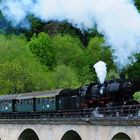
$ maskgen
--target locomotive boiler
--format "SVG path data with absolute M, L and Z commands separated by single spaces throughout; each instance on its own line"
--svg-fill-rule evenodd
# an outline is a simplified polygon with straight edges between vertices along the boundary
M 61 91 L 59 95 L 58 94 L 59 99 L 63 105 L 63 109 L 74 108 L 90 108 L 100 106 L 118 106 L 132 104 L 138 103 L 135 101 L 133 101 L 133 95 L 135 92 L 140 90 L 140 83 L 137 81 L 125 79 L 125 76 L 121 74 L 120 79 L 116 79 L 108 81 L 106 81 L 102 84 L 98 83 L 93 83 L 89 85 L 76 89 L 75 90 L 69 89 Z
M 110 80 L 112 81 L 106 81 L 102 84 L 96 83 L 98 84 L 92 84 L 89 86 L 88 87 L 86 92 L 87 104 L 88 107 L 97 106 L 101 106 L 116 105 L 120 105 L 133 103 L 133 95 L 135 91 L 134 84 L 132 81 L 124 79 L 120 78 L 122 79 Z

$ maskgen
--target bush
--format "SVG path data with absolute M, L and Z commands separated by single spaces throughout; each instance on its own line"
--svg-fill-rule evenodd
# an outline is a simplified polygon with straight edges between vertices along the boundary
M 136 92 L 133 96 L 134 100 L 136 101 L 140 101 L 140 92 Z

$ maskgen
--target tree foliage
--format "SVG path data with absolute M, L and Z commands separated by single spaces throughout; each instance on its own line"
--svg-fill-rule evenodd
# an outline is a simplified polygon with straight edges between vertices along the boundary
M 49 89 L 77 87 L 97 81 L 97 77 L 93 65 L 99 61 L 103 61 L 107 64 L 107 68 L 108 72 L 107 79 L 111 79 L 118 77 L 118 73 L 112 59 L 111 51 L 110 51 L 109 47 L 104 45 L 104 40 L 102 36 L 92 37 L 90 40 L 87 47 L 84 47 L 80 39 L 76 37 L 66 34 L 59 34 L 50 37 L 47 33 L 41 33 L 36 36 L 34 35 L 31 40 L 32 41 L 27 41 L 24 36 L 18 36 L 12 35 L 8 36 L 0 35 L 0 94 L 28 92 L 31 91 L 45 90 Z M 140 72 L 140 55 L 137 53 L 137 61 L 133 65 L 128 67 L 125 71 L 128 75 L 128 76 L 132 78 L 136 78 L 140 77 L 139 70 Z
M 47 89 L 47 68 L 41 65 L 33 56 L 29 50 L 26 46 L 26 39 L 23 37 L 12 36 L 8 36 L 0 35 L 0 94 L 16 93 L 27 92 L 35 90 L 43 90 Z
M 115 66 L 112 59 L 112 55 L 110 50 L 109 47 L 108 47 L 104 45 L 104 41 L 103 37 L 93 37 L 95 38 L 91 38 L 89 42 L 88 46 L 85 52 L 86 62 L 86 64 L 85 65 L 89 67 L 89 73 L 86 74 L 89 74 L 91 78 L 90 81 L 94 81 L 97 80 L 97 75 L 96 77 L 95 71 L 93 67 L 93 65 L 97 63 L 98 61 L 102 61 L 106 63 L 107 65 L 107 70 L 110 71 L 110 69 L 115 69 Z
M 15 63 L 7 62 L 8 63 L 1 64 L 0 67 L 1 71 L 0 74 L 0 78 L 1 92 L 4 93 L 18 93 L 25 92 L 25 90 L 30 91 L 32 91 L 33 83 L 30 79 L 32 79 L 32 75 L 31 74 L 28 70 L 28 69 L 23 68 L 19 63 Z
M 138 10 L 140 10 L 140 1 L 139 0 L 135 0 L 135 4 Z
M 128 75 L 128 77 L 133 79 L 140 80 L 140 54 L 137 54 L 136 57 L 137 61 L 135 62 L 126 69 L 125 71 Z
M 116 67 L 113 62 L 112 56 L 112 52 L 110 51 L 109 46 L 105 45 L 103 36 L 98 33 L 96 28 L 86 31 L 81 32 L 81 31 L 65 21 L 60 22 L 54 21 L 50 21 L 46 23 L 36 18 L 32 15 L 29 15 L 28 18 L 31 23 L 31 30 L 26 30 L 19 28 L 18 29 L 11 26 L 0 12 L 0 33 L 7 34 L 11 33 L 11 35 L 0 35 L 0 94 L 15 93 L 27 92 L 31 91 L 52 89 L 59 88 L 63 88 L 76 87 L 87 84 L 91 82 L 97 82 L 97 77 L 93 65 L 99 61 L 104 61 L 107 65 L 107 70 L 108 72 L 107 79 L 117 78 L 119 74 L 118 73 Z M 139 79 L 140 75 L 140 55 L 137 53 L 137 61 L 125 69 L 124 71 L 130 78 Z M 136 6 L 139 11 L 140 9 L 140 0 L 134 0 Z M 17 34 L 21 36 L 12 35 L 12 33 Z M 20 35 L 21 33 L 26 36 Z
M 133 97 L 135 101 L 139 101 L 140 103 L 140 92 L 136 92 L 133 96 Z
M 69 67 L 65 65 L 58 65 L 55 69 L 52 76 L 53 76 L 53 77 L 55 88 L 72 88 L 80 86 L 79 83 L 78 79 L 77 74 L 74 70 Z
M 67 65 L 73 67 L 77 66 L 77 68 L 81 60 L 81 58 L 84 52 L 83 51 L 82 47 L 83 47 L 79 39 L 71 36 L 69 35 L 63 35 L 63 36 L 59 34 L 59 35 L 53 37 L 53 44 L 55 48 L 55 53 L 56 61 L 57 65 L 62 64 Z
M 62 35 L 60 34 L 53 37 L 53 42 L 55 47 L 56 57 L 57 65 L 63 65 L 67 66 L 73 70 L 77 73 L 76 75 L 77 79 L 78 77 L 79 85 L 83 85 L 89 83 L 91 78 L 90 74 L 89 63 L 86 63 L 88 58 L 86 54 L 86 52 L 87 48 L 84 47 L 79 38 L 74 37 L 69 35 Z
M 38 57 L 41 63 L 45 65 L 49 68 L 52 69 L 52 68 L 55 63 L 55 55 L 54 50 L 51 39 L 48 35 L 44 33 L 41 33 L 36 37 L 33 36 L 31 40 L 28 44 L 29 47 L 32 53 Z

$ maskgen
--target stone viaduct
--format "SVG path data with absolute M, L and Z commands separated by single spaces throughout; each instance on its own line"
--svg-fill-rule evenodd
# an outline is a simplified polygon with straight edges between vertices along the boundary
M 51 119 L 45 119 L 37 120 L 33 119 L 23 120 L 25 119 L 19 120 L 0 120 L 0 139 L 3 140 L 140 140 L 140 119 L 135 118 L 131 119 L 132 118 L 114 119 L 108 119 L 104 120 L 100 119 L 91 119 L 87 118 L 89 119 L 68 119 L 64 120 L 58 119 L 57 120 Z

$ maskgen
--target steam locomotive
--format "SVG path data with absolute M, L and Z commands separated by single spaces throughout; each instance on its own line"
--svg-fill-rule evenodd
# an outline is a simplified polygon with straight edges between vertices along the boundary
M 132 80 L 125 79 L 125 78 L 126 77 L 122 76 L 120 77 L 122 78 L 109 81 L 106 81 L 102 84 L 97 83 L 93 83 L 89 85 L 75 89 L 65 89 L 53 90 L 42 92 L 34 92 L 23 94 L 16 94 L 0 96 L 0 113 L 4 113 L 23 112 L 46 112 L 62 110 L 78 109 L 85 108 L 93 108 L 99 106 L 114 106 L 118 105 L 131 104 L 135 103 L 133 100 L 133 95 L 135 92 L 140 90 L 140 82 Z
M 125 77 L 124 75 L 120 75 L 120 79 L 113 79 L 115 80 L 106 81 L 102 84 L 98 83 L 93 83 L 89 85 L 74 90 L 70 89 L 65 89 L 60 92 L 58 96 L 58 100 L 61 101 L 63 108 L 63 109 L 76 108 L 91 108 L 95 107 L 116 106 L 127 105 L 131 104 L 135 104 L 138 102 L 134 101 L 133 100 L 133 96 L 135 92 L 140 90 L 140 82 L 138 81 L 131 80 L 125 79 Z

